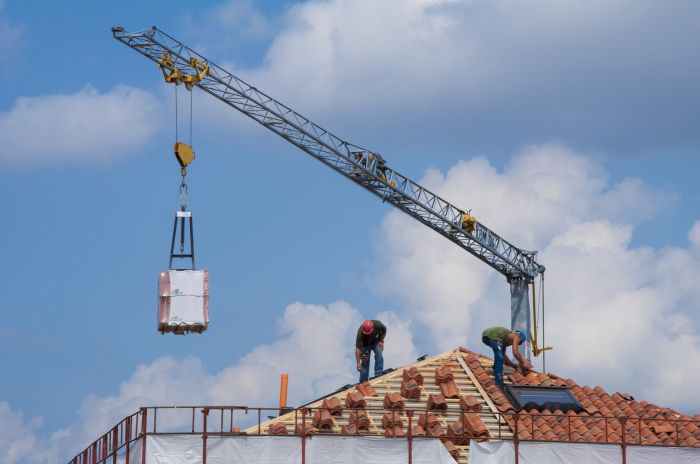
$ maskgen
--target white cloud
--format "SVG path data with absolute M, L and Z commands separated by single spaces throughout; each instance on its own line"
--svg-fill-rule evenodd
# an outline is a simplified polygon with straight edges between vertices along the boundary
M 51 463 L 64 461 L 64 456 L 60 456 L 57 442 L 64 437 L 64 430 L 58 430 L 47 437 L 42 436 L 39 432 L 43 422 L 43 418 L 37 417 L 26 419 L 22 411 L 13 410 L 6 401 L 0 401 L 0 461 L 4 464 L 10 464 L 32 462 L 47 462 Z
M 700 221 L 696 221 L 693 225 L 689 232 L 688 237 L 690 242 L 696 249 L 700 250 Z
M 0 113 L 0 137 L 4 144 L 0 158 L 5 164 L 32 165 L 43 163 L 90 162 L 109 160 L 132 152 L 148 142 L 158 127 L 161 118 L 158 111 L 160 106 L 156 98 L 150 93 L 140 89 L 123 86 L 118 86 L 106 93 L 101 93 L 92 87 L 87 86 L 72 95 L 54 95 L 31 97 L 19 97 L 9 111 Z
M 700 343 L 697 328 L 692 325 L 693 312 L 699 298 L 700 256 L 695 252 L 700 221 L 694 225 L 689 235 L 691 248 L 672 247 L 660 249 L 630 245 L 635 227 L 675 200 L 673 195 L 664 195 L 638 179 L 627 179 L 612 185 L 601 166 L 587 158 L 556 145 L 529 148 L 516 156 L 502 173 L 481 158 L 460 162 L 445 174 L 430 169 L 420 182 L 462 207 L 472 207 L 477 218 L 519 247 L 542 249 L 538 261 L 546 265 L 547 343 L 556 346 L 548 355 L 548 369 L 573 377 L 579 382 L 601 384 L 604 388 L 629 390 L 650 401 L 691 411 L 700 409 L 700 400 L 689 386 L 700 382 Z M 419 337 L 420 345 L 446 349 L 462 344 L 483 352 L 488 351 L 480 342 L 480 331 L 489 324 L 509 325 L 510 310 L 506 280 L 464 251 L 399 212 L 391 212 L 383 222 L 377 243 L 377 288 L 405 303 L 405 315 L 419 323 L 414 333 L 430 333 Z
M 4 401 L 0 401 L 0 461 L 7 464 L 21 463 L 23 458 L 31 454 L 35 447 L 38 440 L 34 430 L 41 426 L 42 421 L 41 418 L 36 418 L 26 421 L 21 411 L 13 411 L 8 403 Z
M 698 141 L 697 136 L 685 122 L 693 119 L 695 106 L 687 103 L 700 76 L 700 65 L 686 60 L 689 43 L 700 41 L 700 32 L 691 19 L 700 7 L 694 2 L 677 2 L 672 5 L 632 0 L 615 2 L 593 1 L 578 3 L 544 0 L 530 2 L 429 0 L 333 0 L 297 3 L 287 11 L 261 65 L 237 72 L 248 82 L 325 123 L 343 119 L 343 127 L 368 132 L 381 131 L 383 141 L 418 128 L 425 134 L 439 136 L 467 133 L 470 140 L 493 145 L 495 136 L 508 140 L 577 140 L 592 146 L 611 141 L 641 149 Z M 247 2 L 230 2 L 217 9 L 225 19 L 232 10 L 235 20 L 259 17 L 258 13 L 241 14 Z M 668 116 L 659 122 L 659 110 Z M 237 62 L 234 56 L 222 62 Z M 431 140 L 430 144 L 453 142 Z

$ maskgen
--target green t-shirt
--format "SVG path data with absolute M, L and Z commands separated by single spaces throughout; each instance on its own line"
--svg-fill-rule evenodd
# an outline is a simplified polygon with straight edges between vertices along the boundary
M 361 349 L 364 347 L 372 346 L 379 342 L 384 340 L 386 333 L 386 326 L 381 322 L 377 320 L 372 320 L 373 326 L 374 328 L 372 333 L 368 335 L 362 334 L 362 325 L 358 329 L 356 339 L 356 348 Z
M 508 338 L 512 332 L 508 329 L 503 327 L 491 327 L 486 329 L 482 332 L 482 336 L 486 337 L 490 339 L 500 341 L 506 346 L 510 345 Z

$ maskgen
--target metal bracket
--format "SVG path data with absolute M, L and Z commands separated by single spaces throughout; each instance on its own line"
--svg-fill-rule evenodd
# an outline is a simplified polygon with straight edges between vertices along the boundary
M 173 268 L 173 259 L 191 259 L 191 270 L 195 270 L 195 260 L 194 249 L 193 228 L 192 213 L 188 211 L 177 211 L 174 220 L 170 251 L 169 269 L 184 270 L 186 268 Z M 179 253 L 175 253 L 175 243 L 179 225 Z M 186 235 L 189 236 L 189 248 L 186 247 Z M 186 234 L 186 228 L 189 228 L 189 233 Z

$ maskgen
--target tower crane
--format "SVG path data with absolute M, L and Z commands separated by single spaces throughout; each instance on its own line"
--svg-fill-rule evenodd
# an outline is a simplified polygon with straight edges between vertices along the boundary
M 231 73 L 154 26 L 141 32 L 128 32 L 122 27 L 112 27 L 113 37 L 158 64 L 167 82 L 184 85 L 190 90 L 195 86 L 241 112 L 347 178 L 454 243 L 505 276 L 510 286 L 511 298 L 511 330 L 525 330 L 529 335 L 524 354 L 530 357 L 530 340 L 534 341 L 533 352 L 537 355 L 548 348 L 538 348 L 535 338 L 537 334 L 535 317 L 535 332 L 531 331 L 529 289 L 532 284 L 534 309 L 535 279 L 542 276 L 546 268 L 535 260 L 537 252 L 523 250 L 513 245 L 480 222 L 467 211 L 452 204 L 390 167 L 380 154 L 350 143 L 337 136 Z

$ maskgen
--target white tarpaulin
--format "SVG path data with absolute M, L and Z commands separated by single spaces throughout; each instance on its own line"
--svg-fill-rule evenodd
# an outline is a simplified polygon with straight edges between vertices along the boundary
M 622 464 L 622 450 L 620 445 L 538 442 L 520 442 L 519 447 L 519 464 Z M 647 446 L 626 446 L 626 464 L 695 464 L 700 463 L 700 448 L 686 448 Z M 501 441 L 477 442 L 472 440 L 470 445 L 469 464 L 515 464 L 514 443 L 509 441 Z
M 305 464 L 399 464 L 408 463 L 408 442 L 404 439 L 392 439 L 369 437 L 310 436 L 306 438 L 305 453 Z M 228 436 L 226 437 L 208 437 L 207 442 L 207 464 L 301 464 L 301 438 L 297 436 L 292 437 L 248 436 Z M 203 443 L 201 435 L 171 434 L 173 435 L 148 435 L 146 442 L 146 464 L 201 464 Z M 453 459 L 439 440 L 433 439 L 414 439 L 412 446 L 412 464 L 456 464 Z M 141 464 L 141 450 L 140 441 L 131 446 L 130 463 Z M 118 463 L 124 463 L 125 459 L 121 458 Z
M 209 321 L 208 307 L 209 293 L 208 270 L 169 270 L 160 274 L 159 283 L 159 298 L 158 327 L 159 331 L 179 333 L 196 332 L 200 333 L 207 329 Z

